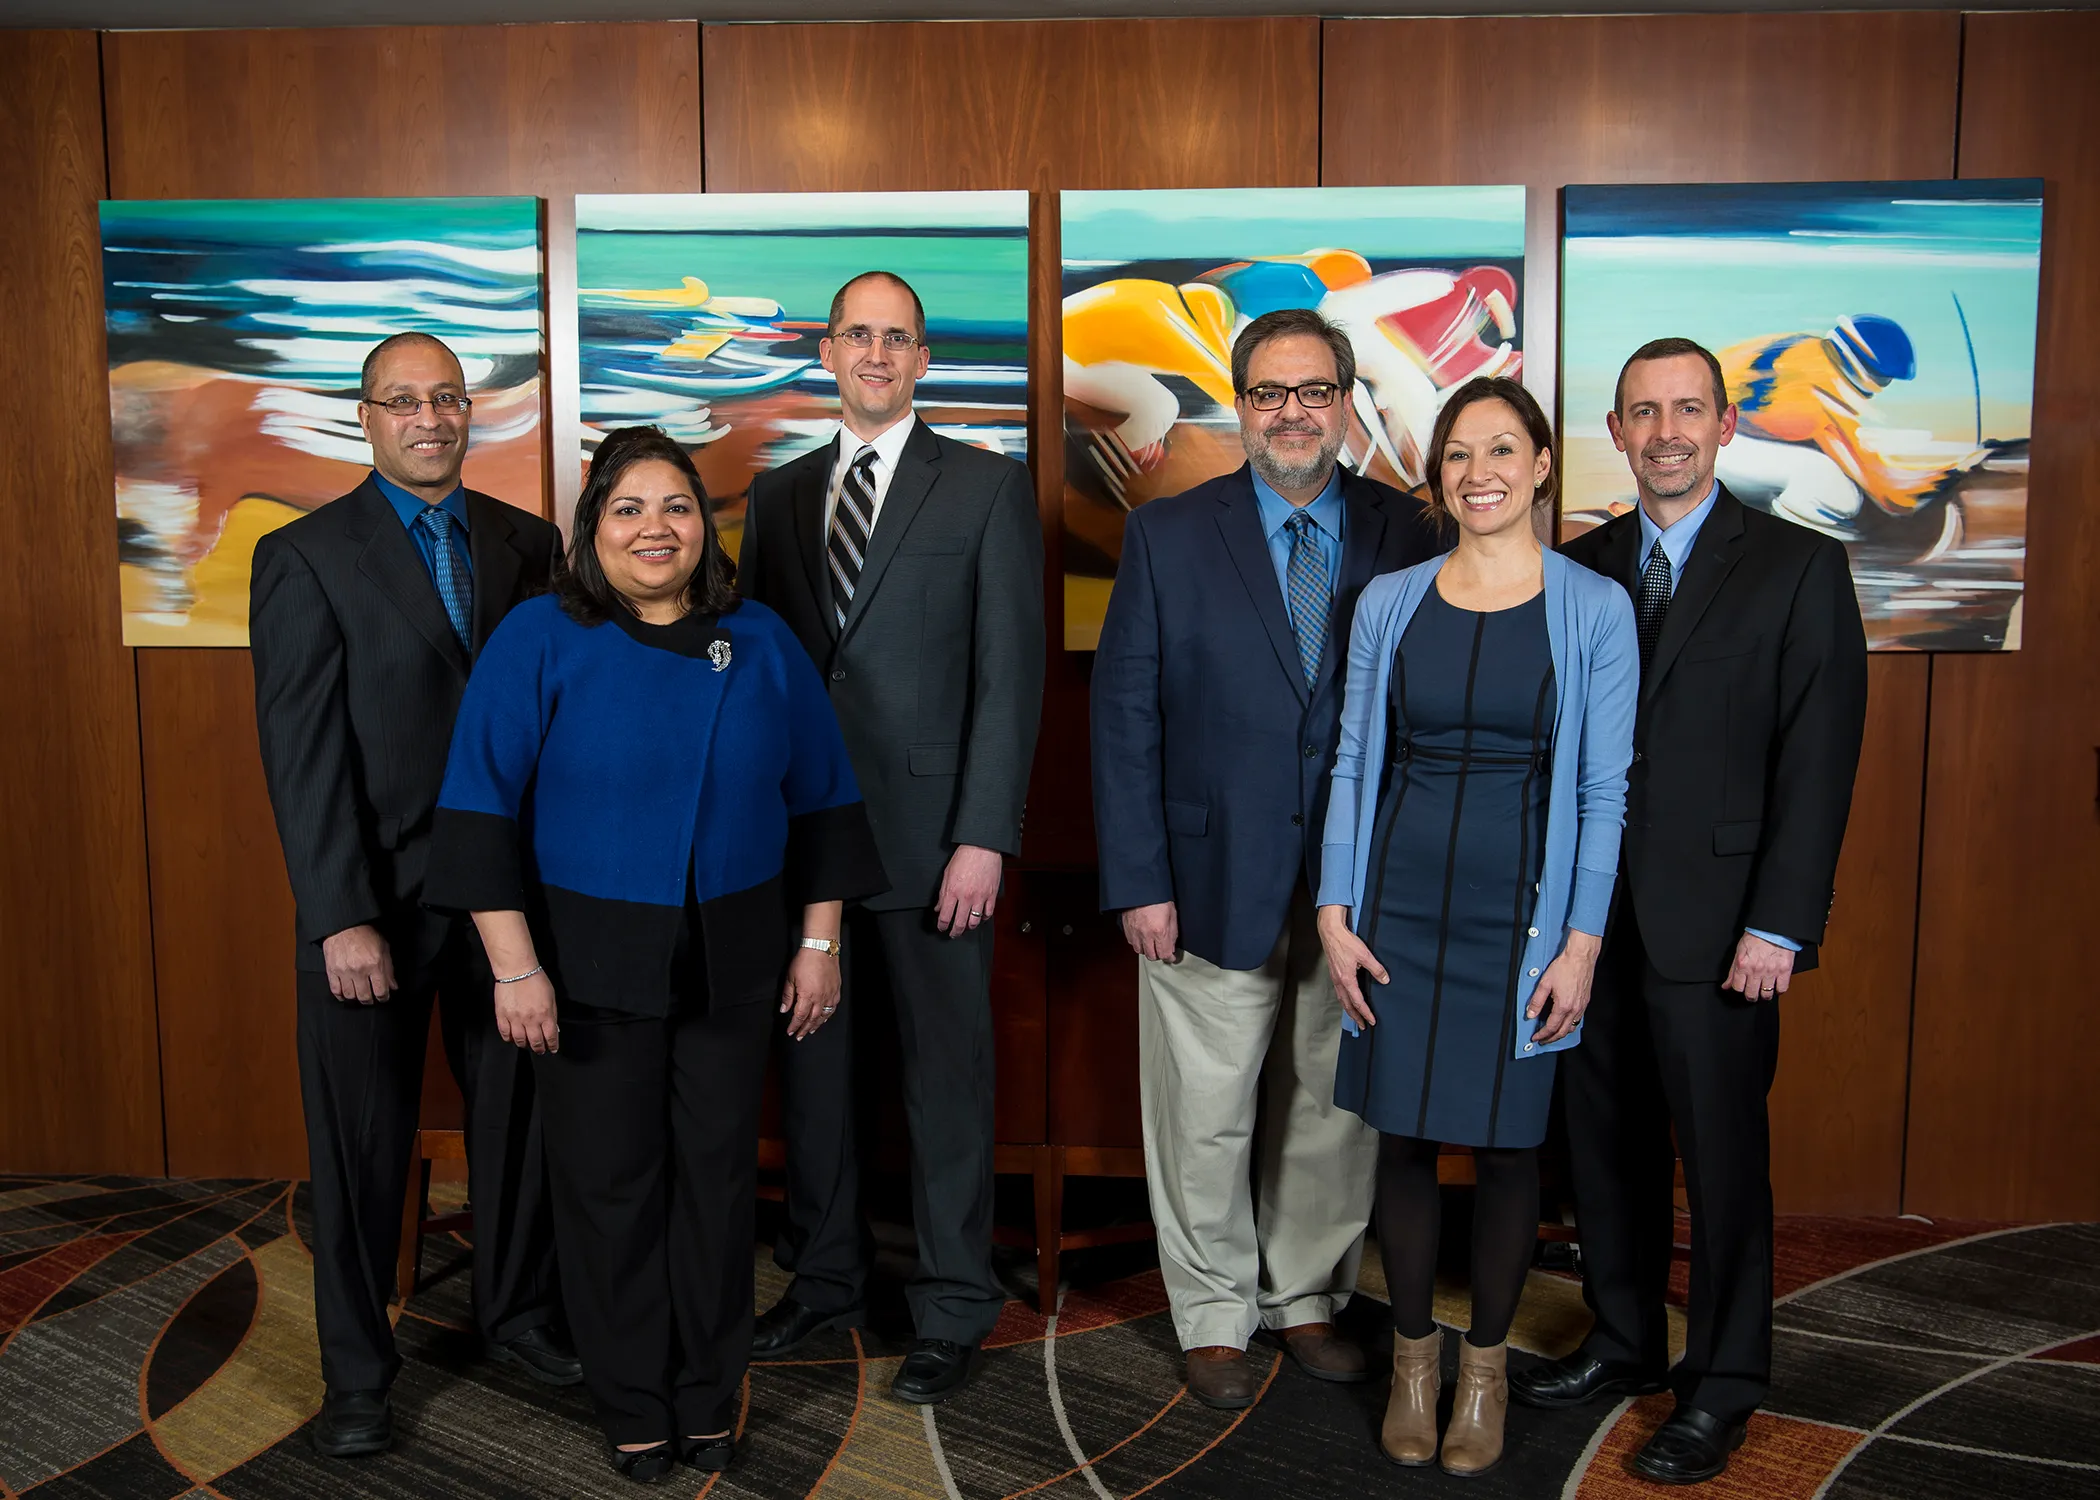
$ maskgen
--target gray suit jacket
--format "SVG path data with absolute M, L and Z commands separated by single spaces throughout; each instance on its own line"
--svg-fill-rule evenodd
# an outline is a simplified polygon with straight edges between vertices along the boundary
M 1040 713 L 1045 660 L 1042 538 L 1028 469 L 1008 458 L 939 436 L 919 421 L 907 441 L 870 540 L 868 556 L 842 631 L 836 624 L 825 552 L 825 502 L 836 442 L 753 480 L 737 577 L 741 593 L 774 609 L 794 630 L 826 679 L 893 889 L 866 904 L 894 910 L 936 904 L 946 860 L 959 843 L 1017 854 Z

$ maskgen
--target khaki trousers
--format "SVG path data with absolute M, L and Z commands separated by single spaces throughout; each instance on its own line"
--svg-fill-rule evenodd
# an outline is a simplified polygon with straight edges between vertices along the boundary
M 1254 1330 L 1330 1321 L 1354 1288 L 1373 1199 L 1378 1137 L 1357 1115 L 1333 1103 L 1341 1017 L 1315 927 L 1311 901 L 1301 886 L 1277 946 L 1261 969 L 1229 971 L 1187 952 L 1173 963 L 1139 959 L 1141 1104 L 1149 1191 L 1163 1278 L 1182 1347 L 1245 1346 Z

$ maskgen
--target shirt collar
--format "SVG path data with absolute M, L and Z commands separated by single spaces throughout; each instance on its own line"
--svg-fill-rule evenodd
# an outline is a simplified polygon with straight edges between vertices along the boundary
M 1265 536 L 1272 539 L 1301 508 L 1331 540 L 1339 543 L 1342 523 L 1341 470 L 1337 465 L 1320 494 L 1305 507 L 1295 506 L 1249 467 Z
M 414 527 L 417 518 L 427 507 L 427 502 L 410 492 L 394 484 L 378 473 L 375 468 L 370 475 L 382 495 L 387 499 L 405 527 Z M 469 526 L 463 486 L 455 486 L 451 493 L 437 504 L 449 514 L 464 532 Z
M 882 432 L 869 444 L 841 424 L 838 431 L 839 453 L 841 462 L 850 462 L 863 446 L 873 446 L 880 463 L 890 472 L 896 472 L 903 450 L 910 437 L 916 421 L 916 413 L 908 411 L 905 415 Z
M 1717 478 L 1700 504 L 1665 530 L 1657 526 L 1643 505 L 1637 504 L 1641 529 L 1641 559 L 1645 562 L 1659 537 L 1674 577 L 1680 574 L 1701 528 L 1715 506 L 1719 491 Z

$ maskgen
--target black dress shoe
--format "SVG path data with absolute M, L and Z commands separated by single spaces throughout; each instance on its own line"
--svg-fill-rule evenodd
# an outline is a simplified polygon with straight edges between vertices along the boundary
M 554 1387 L 574 1386 L 583 1379 L 582 1364 L 575 1352 L 560 1341 L 550 1329 L 543 1326 L 530 1329 L 504 1342 L 490 1342 L 487 1347 L 488 1357 L 495 1362 L 517 1366 L 529 1377 L 542 1384 Z
M 891 1393 L 901 1401 L 922 1405 L 944 1401 L 961 1389 L 969 1378 L 978 1346 L 940 1339 L 919 1339 L 902 1363 L 892 1383 Z
M 693 1468 L 706 1472 L 726 1472 L 731 1466 L 735 1453 L 733 1436 L 703 1438 L 687 1436 L 678 1440 L 678 1460 Z
M 312 1426 L 312 1442 L 317 1453 L 326 1458 L 350 1458 L 382 1453 L 392 1446 L 392 1423 L 389 1397 L 385 1391 L 362 1391 L 340 1392 L 326 1391 L 322 1407 Z
M 1645 1371 L 1636 1365 L 1601 1360 L 1581 1349 L 1566 1357 L 1521 1370 L 1512 1369 L 1507 1376 L 1510 1396 L 1522 1404 L 1541 1409 L 1563 1409 L 1581 1406 L 1601 1396 L 1647 1395 L 1663 1391 L 1667 1383 L 1664 1374 Z
M 1730 1454 L 1746 1441 L 1746 1424 L 1728 1422 L 1696 1408 L 1681 1405 L 1631 1461 L 1633 1471 L 1658 1483 L 1686 1485 L 1700 1483 L 1720 1475 L 1728 1466 Z
M 661 1485 L 673 1472 L 678 1457 L 675 1445 L 668 1442 L 637 1451 L 624 1451 L 609 1442 L 607 1451 L 611 1467 L 622 1476 L 639 1483 L 651 1485 Z
M 829 1313 L 814 1311 L 785 1296 L 757 1319 L 754 1325 L 751 1353 L 755 1358 L 774 1358 L 788 1353 L 819 1332 L 836 1329 L 856 1329 L 864 1326 L 864 1311 L 860 1306 Z

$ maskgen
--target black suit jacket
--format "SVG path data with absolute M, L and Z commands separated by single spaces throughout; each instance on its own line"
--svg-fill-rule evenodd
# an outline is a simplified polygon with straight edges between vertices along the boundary
M 370 477 L 355 490 L 265 536 L 255 550 L 249 620 L 262 761 L 295 898 L 299 968 L 322 969 L 321 940 L 353 926 L 376 924 L 393 949 L 396 977 L 403 981 L 437 954 L 452 921 L 419 905 L 433 812 L 446 766 L 454 720 L 472 663 L 450 626 L 436 586 L 398 515 Z M 478 492 L 466 492 L 473 583 L 472 646 L 476 652 L 513 605 L 545 588 L 561 538 L 554 525 Z
M 1149 502 L 1131 513 L 1094 667 L 1091 724 L 1094 798 L 1104 910 L 1176 901 L 1183 947 L 1227 969 L 1252 969 L 1267 961 L 1286 919 L 1299 880 L 1315 891 L 1356 600 L 1372 577 L 1426 560 L 1444 549 L 1418 500 L 1345 470 L 1343 557 L 1322 664 L 1308 689 L 1247 465 L 1189 491 Z
M 1843 545 L 1808 529 L 1745 507 L 1723 487 L 1682 571 L 1640 693 L 1621 868 L 1649 957 L 1664 977 L 1687 982 L 1723 979 L 1746 926 L 1801 941 L 1796 971 L 1814 968 L 1833 899 L 1833 883 L 1862 742 L 1866 695 L 1866 648 L 1862 621 Z M 1642 562 L 1640 516 L 1634 510 L 1565 544 L 1565 555 L 1636 592 Z
M 1045 660 L 1042 538 L 1028 469 L 1013 460 L 941 436 L 916 421 L 885 496 L 843 630 L 837 626 L 825 553 L 825 506 L 836 441 L 755 479 L 750 488 L 738 573 L 740 591 L 780 613 L 825 676 L 893 889 L 865 904 L 883 910 L 935 905 L 947 860 L 959 843 L 1019 854 L 1025 798 L 1039 724 Z

